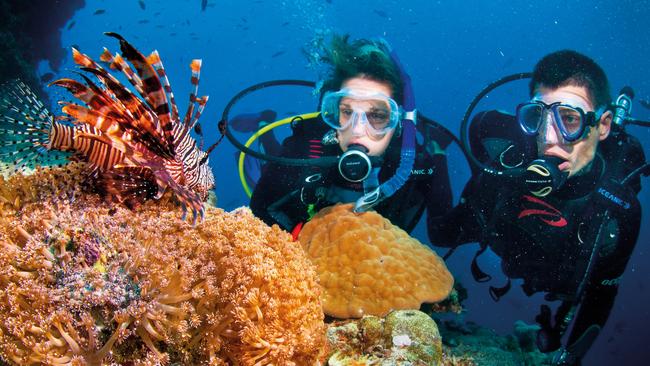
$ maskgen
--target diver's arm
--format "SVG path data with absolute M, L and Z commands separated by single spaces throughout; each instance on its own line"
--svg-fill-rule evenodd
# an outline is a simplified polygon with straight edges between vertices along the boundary
M 477 192 L 482 180 L 483 179 L 471 178 L 467 184 L 460 199 L 460 203 L 442 216 L 427 215 L 427 226 L 429 238 L 432 244 L 436 246 L 447 247 L 453 247 L 460 244 L 473 242 L 477 242 L 481 239 L 483 215 L 477 212 L 477 207 L 481 212 L 487 212 L 487 208 L 478 208 L 485 203 Z
M 436 217 L 428 216 L 428 231 L 431 242 L 437 246 L 453 247 L 459 244 L 481 241 L 483 229 L 490 218 L 495 207 L 498 193 L 506 182 L 498 177 L 492 177 L 487 174 L 476 172 L 465 187 L 459 204 L 442 217 Z M 486 111 L 477 114 L 473 119 L 469 129 L 469 136 L 473 154 L 479 160 L 500 170 L 506 169 L 502 163 L 515 165 L 521 161 L 526 143 L 517 129 L 510 128 L 513 124 L 514 116 L 497 111 Z
M 264 167 L 262 175 L 253 192 L 250 203 L 250 207 L 254 214 L 269 225 L 276 224 L 280 225 L 285 230 L 290 231 L 300 218 L 294 217 L 292 213 L 281 211 L 292 205 L 287 205 L 288 200 L 295 196 L 294 192 L 299 188 L 297 184 L 300 180 L 301 172 L 301 167 L 288 166 L 272 163 L 267 163 Z M 297 136 L 293 135 L 284 140 L 280 156 L 295 158 L 301 158 L 299 151 L 306 151 L 304 147 L 300 146 L 305 142 L 300 140 Z
M 452 194 L 448 170 L 446 155 L 444 153 L 432 154 L 432 173 L 424 186 L 420 188 L 424 196 L 427 210 L 427 220 L 432 220 L 432 218 L 443 216 L 452 208 Z
M 569 351 L 573 350 L 577 359 L 581 358 L 588 350 L 595 337 L 584 337 L 588 330 L 594 331 L 593 325 L 600 330 L 605 324 L 608 318 L 618 291 L 619 282 L 633 251 L 638 238 L 641 219 L 641 211 L 636 198 L 634 208 L 624 215 L 613 218 L 618 224 L 618 239 L 613 243 L 605 241 L 601 244 L 601 253 L 588 286 L 585 290 L 584 296 L 577 313 L 575 321 L 568 340 L 568 347 Z M 604 237 L 612 237 L 611 233 L 617 231 L 610 226 L 610 230 L 606 230 Z

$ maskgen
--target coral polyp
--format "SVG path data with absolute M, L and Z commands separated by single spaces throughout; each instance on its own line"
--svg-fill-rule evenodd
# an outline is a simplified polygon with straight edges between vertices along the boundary
M 245 208 L 229 213 L 210 207 L 203 223 L 193 226 L 177 219 L 172 201 L 149 202 L 135 211 L 106 204 L 98 196 L 82 193 L 73 198 L 32 200 L 21 189 L 21 179 L 36 179 L 43 171 L 29 178 L 17 177 L 0 183 L 0 193 L 6 202 L 16 198 L 23 203 L 16 207 L 5 202 L 0 225 L 0 358 L 10 364 L 29 365 L 174 364 L 315 365 L 325 352 L 324 326 L 316 274 L 311 264 L 286 232 L 266 226 Z

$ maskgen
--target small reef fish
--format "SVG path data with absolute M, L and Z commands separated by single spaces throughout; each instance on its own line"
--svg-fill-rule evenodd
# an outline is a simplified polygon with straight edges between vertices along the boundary
M 106 10 L 103 9 L 99 9 L 97 10 L 92 14 L 94 15 L 98 15 L 106 13 Z
M 281 50 L 281 51 L 276 52 L 271 55 L 271 58 L 275 58 L 282 55 L 287 52 L 285 50 Z
M 374 13 L 383 18 L 388 18 L 388 14 L 385 11 L 376 9 L 372 11 L 374 12 Z
M 141 24 L 145 24 L 149 23 L 149 20 L 143 19 L 144 20 L 139 20 L 138 23 Z
M 200 123 L 197 123 L 194 127 L 194 131 L 197 135 L 202 136 L 203 136 L 202 128 Z
M 143 0 L 139 0 L 138 3 L 139 5 L 142 10 L 146 10 L 146 5 L 144 1 Z
M 54 74 L 52 72 L 48 72 L 44 74 L 40 77 L 41 82 L 45 83 L 50 81 L 54 78 Z
M 71 30 L 74 26 L 76 23 L 76 21 L 73 21 L 68 25 L 67 30 Z
M 208 0 L 202 0 L 201 3 L 201 11 L 204 12 L 206 10 L 208 2 L 206 1 Z
M 256 131 L 258 128 L 258 124 L 263 121 L 269 123 L 274 122 L 277 117 L 277 113 L 272 110 L 268 109 L 257 113 L 249 113 L 239 114 L 233 117 L 228 123 L 235 131 L 242 132 L 246 133 Z
M 650 99 L 640 99 L 639 102 L 641 106 L 645 108 L 650 110 Z

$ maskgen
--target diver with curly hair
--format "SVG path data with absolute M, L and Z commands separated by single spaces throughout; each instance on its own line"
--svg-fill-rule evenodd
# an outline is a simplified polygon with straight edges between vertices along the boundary
M 292 124 L 293 134 L 284 140 L 280 149 L 280 156 L 299 159 L 316 159 L 327 156 L 339 156 L 338 163 L 328 167 L 303 165 L 295 166 L 272 163 L 266 165 L 251 197 L 250 207 L 255 214 L 269 224 L 276 224 L 296 235 L 304 223 L 322 208 L 333 204 L 355 202 L 355 211 L 360 212 L 374 209 L 395 224 L 408 232 L 412 231 L 426 209 L 428 216 L 441 216 L 451 207 L 451 192 L 444 149 L 445 142 L 436 141 L 424 126 L 425 118 L 416 116 L 415 103 L 410 78 L 404 71 L 397 57 L 384 40 L 376 41 L 362 39 L 351 41 L 348 36 L 334 36 L 324 60 L 330 67 L 328 78 L 321 83 L 319 113 L 314 121 L 303 120 Z M 419 144 L 415 137 L 418 131 L 424 135 Z

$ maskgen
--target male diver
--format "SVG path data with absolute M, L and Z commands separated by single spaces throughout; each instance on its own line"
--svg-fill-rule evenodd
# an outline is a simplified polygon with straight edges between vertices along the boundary
M 250 207 L 255 214 L 269 224 L 276 224 L 296 235 L 304 223 L 322 208 L 338 203 L 354 202 L 357 213 L 373 209 L 407 232 L 412 231 L 426 209 L 429 217 L 440 216 L 451 207 L 451 195 L 445 155 L 441 148 L 444 144 L 431 139 L 426 128 L 414 124 L 425 125 L 416 117 L 414 100 L 409 76 L 404 73 L 395 54 L 384 41 L 356 40 L 351 42 L 348 36 L 335 36 L 324 58 L 329 68 L 328 79 L 323 82 L 320 92 L 320 113 L 313 120 L 303 120 L 292 123 L 293 134 L 282 142 L 281 157 L 306 160 L 306 164 L 295 166 L 271 162 L 266 165 L 251 197 Z M 310 166 L 309 161 L 318 161 L 325 157 L 338 157 L 335 164 L 328 166 Z M 416 143 L 416 129 L 426 136 Z
M 605 323 L 613 305 L 620 278 L 632 253 L 639 234 L 641 211 L 636 195 L 640 189 L 639 175 L 630 173 L 645 165 L 645 157 L 638 141 L 623 130 L 617 105 L 612 103 L 607 76 L 592 59 L 573 51 L 565 50 L 546 55 L 535 66 L 529 86 L 531 100 L 517 106 L 515 116 L 496 111 L 481 112 L 474 118 L 469 128 L 470 153 L 486 168 L 476 170 L 464 190 L 459 204 L 443 217 L 431 217 L 428 223 L 429 235 L 433 244 L 453 248 L 463 243 L 478 242 L 481 246 L 477 256 L 489 246 L 502 260 L 502 269 L 509 278 L 523 279 L 523 290 L 528 295 L 544 291 L 546 301 L 561 301 L 554 318 L 548 305 L 544 305 L 536 319 L 541 327 L 536 341 L 542 352 L 556 351 L 554 359 L 556 365 L 578 365 Z M 490 287 L 490 293 L 497 301 L 510 287 L 509 279 L 505 287 Z M 472 274 L 479 281 L 489 280 L 489 276 L 480 270 L 474 257 Z

